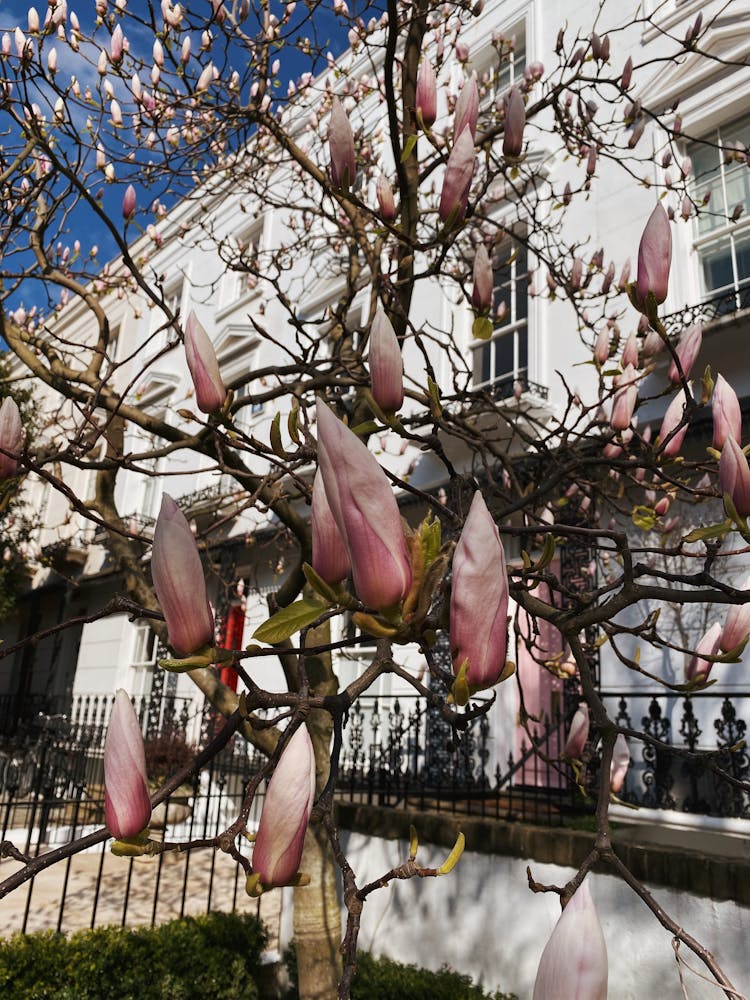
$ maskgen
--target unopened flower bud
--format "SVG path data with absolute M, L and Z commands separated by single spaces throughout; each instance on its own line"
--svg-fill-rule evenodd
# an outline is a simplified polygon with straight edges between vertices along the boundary
M 421 61 L 417 79 L 416 92 L 416 108 L 418 116 L 426 127 L 430 128 L 435 122 L 437 115 L 437 83 L 434 71 L 431 64 L 427 58 L 423 57 Z
M 195 312 L 191 311 L 187 320 L 184 343 L 187 362 L 195 390 L 197 406 L 203 413 L 212 413 L 220 409 L 226 400 L 227 391 L 222 381 L 217 358 L 213 345 L 205 330 L 196 317 Z
M 0 481 L 17 475 L 18 459 L 23 440 L 23 428 L 19 409 L 13 397 L 7 396 L 0 405 Z
M 105 813 L 105 824 L 110 834 L 118 839 L 136 836 L 148 825 L 152 811 L 149 793 L 143 739 L 140 725 L 129 697 L 123 689 L 117 689 L 108 727 L 104 751 Z
M 377 461 L 360 439 L 340 421 L 322 401 L 318 399 L 317 410 L 319 466 L 331 510 L 349 555 L 356 594 L 365 606 L 378 610 L 393 608 L 405 597 L 411 584 L 411 566 L 397 503 L 390 485 Z
M 567 903 L 542 954 L 533 991 L 533 1000 L 607 1000 L 608 964 L 605 941 L 593 901 L 586 881 L 584 881 Z
M 286 746 L 272 775 L 264 798 L 261 816 L 253 850 L 252 865 L 263 889 L 290 884 L 298 872 L 307 828 L 315 794 L 315 759 L 312 744 L 306 727 L 303 723 L 295 732 Z
M 170 644 L 178 655 L 187 656 L 212 643 L 214 636 L 213 615 L 207 598 L 204 575 L 196 543 L 186 519 L 172 498 L 164 493 L 154 532 L 151 565 L 152 578 L 159 603 L 166 620 Z
M 657 304 L 663 303 L 667 297 L 672 247 L 670 224 L 663 206 L 660 201 L 655 207 L 646 225 L 640 243 L 638 255 L 638 270 L 636 288 L 636 298 L 641 308 L 645 309 L 647 297 L 652 294 Z
M 403 363 L 401 351 L 393 326 L 382 308 L 378 307 L 370 330 L 369 363 L 373 398 L 380 408 L 387 413 L 396 413 L 402 405 L 404 397 L 403 376 Z

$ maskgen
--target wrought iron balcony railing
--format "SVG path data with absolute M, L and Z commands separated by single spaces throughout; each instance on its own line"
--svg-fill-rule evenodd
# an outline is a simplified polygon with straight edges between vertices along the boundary
M 705 301 L 687 306 L 664 317 L 663 322 L 668 334 L 672 337 L 678 337 L 684 328 L 691 326 L 700 321 L 705 325 L 715 322 L 723 318 L 750 308 L 750 282 L 738 286 L 725 289 Z

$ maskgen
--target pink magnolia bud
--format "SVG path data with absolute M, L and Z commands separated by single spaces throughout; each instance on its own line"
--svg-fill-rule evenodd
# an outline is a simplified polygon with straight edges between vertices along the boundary
M 373 398 L 380 408 L 387 413 L 396 413 L 402 405 L 404 398 L 403 375 L 403 361 L 399 343 L 392 325 L 382 308 L 378 307 L 371 326 L 370 336 L 369 363 Z
M 642 352 L 644 356 L 649 358 L 657 356 L 664 348 L 664 342 L 660 334 L 654 330 L 649 330 L 643 341 Z
M 494 280 L 491 260 L 484 244 L 480 243 L 475 254 L 473 266 L 473 287 L 471 300 L 473 308 L 479 313 L 489 313 L 492 307 L 493 299 L 493 284 Z
M 679 454 L 680 449 L 688 428 L 687 422 L 667 441 L 670 434 L 678 428 L 686 414 L 687 402 L 684 392 L 679 392 L 673 398 L 664 415 L 658 438 L 661 456 L 667 458 L 672 458 Z
M 714 664 L 712 660 L 705 657 L 718 655 L 720 642 L 722 635 L 722 625 L 716 620 L 701 638 L 697 644 L 695 652 L 685 667 L 685 681 L 689 683 L 693 681 L 706 681 Z
M 589 707 L 585 702 L 581 701 L 573 718 L 564 751 L 567 756 L 576 759 L 580 759 L 588 739 L 589 731 Z
M 18 464 L 17 458 L 3 452 L 10 452 L 17 456 L 20 452 L 23 440 L 23 429 L 19 409 L 14 399 L 8 395 L 0 406 L 0 450 L 0 480 L 16 476 Z
M 742 421 L 741 410 L 737 395 L 729 384 L 720 373 L 716 381 L 712 398 L 713 436 L 713 448 L 721 450 L 728 436 L 733 437 L 737 443 L 741 443 L 741 431 Z
M 213 63 L 209 61 L 202 70 L 197 80 L 195 89 L 196 93 L 204 92 L 209 88 L 214 78 L 214 70 Z
M 338 97 L 333 97 L 329 129 L 330 170 L 331 178 L 334 185 L 346 191 L 351 187 L 354 181 L 356 168 L 354 141 L 350 121 Z
M 312 544 L 312 566 L 316 573 L 327 583 L 333 585 L 347 578 L 351 569 L 350 561 L 341 535 L 329 506 L 320 470 L 318 470 L 313 480 L 311 518 Z
M 430 128 L 435 122 L 437 115 L 437 83 L 435 74 L 431 64 L 427 58 L 423 57 L 420 64 L 416 87 L 416 98 L 415 103 L 418 116 L 425 127 Z
M 266 792 L 253 852 L 252 865 L 264 889 L 290 884 L 298 872 L 307 828 L 315 794 L 315 759 L 311 740 L 304 723 L 295 731 L 281 755 Z
M 118 64 L 123 60 L 124 38 L 121 26 L 118 22 L 113 32 L 110 42 L 110 59 L 113 64 Z
M 184 340 L 186 359 L 195 390 L 197 406 L 203 413 L 212 413 L 220 409 L 226 401 L 227 391 L 222 381 L 217 358 L 213 345 L 205 330 L 192 310 L 187 321 Z
M 731 606 L 726 617 L 719 643 L 719 647 L 722 652 L 728 652 L 735 649 L 748 639 L 750 632 L 750 603 Z M 747 577 L 743 583 L 741 589 L 750 590 L 750 577 Z
M 613 794 L 618 794 L 622 789 L 630 762 L 630 754 L 626 738 L 623 734 L 618 734 L 614 745 L 610 771 L 610 788 Z
M 148 788 L 144 747 L 140 725 L 130 699 L 125 690 L 118 688 L 108 727 L 104 752 L 105 806 L 105 824 L 111 835 L 118 839 L 132 837 L 138 834 L 148 825 L 152 811 Z
M 470 188 L 476 159 L 473 140 L 469 128 L 465 127 L 453 147 L 448 160 L 443 180 L 439 210 L 439 217 L 442 222 L 454 224 L 461 222 L 465 216 Z
M 644 309 L 648 293 L 652 294 L 659 305 L 667 298 L 669 276 L 671 261 L 672 243 L 669 219 L 660 201 L 655 207 L 642 234 L 638 254 L 638 268 L 636 288 L 636 299 L 640 306 Z
M 172 498 L 164 494 L 154 533 L 151 564 L 153 584 L 162 611 L 166 620 L 170 644 L 178 655 L 187 656 L 212 643 L 214 636 L 214 620 L 207 597 L 202 565 L 194 537 L 186 519 Z
M 583 271 L 583 260 L 579 257 L 574 257 L 573 264 L 571 269 L 570 286 L 574 291 L 580 289 L 582 281 Z
M 331 511 L 341 534 L 351 562 L 355 590 L 360 600 L 368 607 L 381 611 L 396 606 L 406 595 L 411 584 L 411 567 L 397 503 L 390 485 L 377 461 L 360 439 L 341 422 L 322 401 L 318 399 L 317 408 L 319 465 Z
M 503 153 L 504 157 L 512 159 L 518 158 L 522 152 L 524 131 L 526 122 L 526 116 L 523 95 L 517 87 L 511 87 L 505 102 L 505 114 L 503 144 Z
M 608 962 L 605 942 L 595 907 L 585 880 L 571 898 L 562 913 L 542 954 L 533 991 L 533 1000 L 607 1000 Z
M 624 368 L 630 365 L 637 368 L 639 361 L 639 351 L 637 338 L 635 332 L 631 332 L 626 341 L 622 354 L 621 363 Z
M 610 424 L 613 430 L 624 430 L 629 427 L 637 401 L 638 389 L 636 382 L 638 374 L 633 365 L 628 365 L 618 380 L 618 387 L 615 393 Z
M 122 213 L 123 217 L 126 221 L 130 219 L 136 210 L 136 192 L 134 187 L 131 183 L 127 188 L 124 194 L 122 204 Z
M 609 358 L 610 350 L 610 338 L 609 329 L 605 326 L 598 333 L 594 346 L 594 359 L 601 365 L 605 364 Z
M 386 223 L 390 223 L 394 222 L 397 216 L 397 212 L 395 204 L 393 188 L 384 175 L 380 174 L 376 183 L 376 193 L 381 217 Z
M 718 466 L 718 475 L 721 492 L 730 496 L 736 510 L 741 517 L 746 517 L 750 515 L 750 466 L 739 444 L 733 437 L 728 436 L 725 441 Z
M 631 268 L 631 262 L 629 257 L 623 266 L 620 276 L 617 283 L 617 287 L 621 292 L 625 291 L 630 278 Z
M 458 138 L 465 127 L 469 128 L 473 141 L 476 137 L 476 130 L 479 104 L 476 71 L 464 84 L 459 94 L 456 104 L 454 122 L 454 139 Z
M 450 610 L 450 641 L 454 672 L 457 676 L 463 664 L 467 663 L 466 679 L 472 691 L 496 685 L 503 677 L 506 667 L 508 624 L 508 586 L 505 556 L 497 528 L 481 494 L 476 491 L 454 554 Z
M 468 61 L 470 54 L 470 48 L 465 42 L 457 41 L 455 45 L 455 52 L 457 60 L 462 63 L 466 63 Z
M 632 57 L 629 56 L 624 65 L 621 76 L 621 86 L 624 91 L 628 90 L 632 79 L 633 63 Z
M 700 351 L 702 343 L 702 324 L 699 322 L 683 331 L 675 351 L 678 358 L 685 378 L 689 378 L 692 367 Z M 680 376 L 674 360 L 672 360 L 668 372 L 668 378 L 674 384 L 679 384 Z

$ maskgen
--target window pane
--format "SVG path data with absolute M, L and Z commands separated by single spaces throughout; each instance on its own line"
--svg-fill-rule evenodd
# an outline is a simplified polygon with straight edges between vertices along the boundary
M 518 255 L 516 259 L 515 266 L 516 285 L 515 290 L 515 320 L 519 321 L 527 318 L 528 314 L 528 273 L 527 252 L 525 246 L 519 246 Z
M 743 163 L 734 163 L 727 168 L 725 176 L 726 192 L 728 211 L 730 215 L 738 204 L 744 205 L 746 214 L 750 206 L 750 179 L 748 175 L 748 167 Z
M 737 271 L 737 280 L 740 285 L 746 282 L 750 279 L 750 234 L 745 234 L 742 240 L 735 241 L 735 251 Z
M 483 384 L 489 381 L 490 377 L 490 371 L 491 351 L 492 345 L 489 343 L 473 351 L 473 377 L 475 385 Z
M 494 374 L 497 379 L 514 372 L 514 335 L 510 333 L 500 337 L 495 342 L 495 357 Z
M 728 238 L 702 253 L 703 274 L 705 291 L 710 292 L 716 291 L 733 286 L 733 277 L 730 242 Z

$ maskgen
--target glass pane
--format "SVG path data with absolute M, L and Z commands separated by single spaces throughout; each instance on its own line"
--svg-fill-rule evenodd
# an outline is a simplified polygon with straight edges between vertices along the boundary
M 743 164 L 735 163 L 728 167 L 725 174 L 726 196 L 729 215 L 739 203 L 745 207 L 744 215 L 746 215 L 750 206 L 750 180 L 748 168 L 743 161 Z
M 703 252 L 702 257 L 704 288 L 707 293 L 713 292 L 733 286 L 734 280 L 732 266 L 730 242 L 728 238 L 709 250 Z
M 512 375 L 514 371 L 514 334 L 510 334 L 499 337 L 495 342 L 495 356 L 494 375 L 496 379 L 506 375 Z
M 737 272 L 737 280 L 738 284 L 742 284 L 746 282 L 750 279 L 750 234 L 745 234 L 742 239 L 735 240 L 735 253 Z
M 483 384 L 489 381 L 490 377 L 490 372 L 491 350 L 492 345 L 489 343 L 473 350 L 473 380 L 475 385 Z
M 689 150 L 693 165 L 694 178 L 693 193 L 696 202 L 701 205 L 706 194 L 710 192 L 710 199 L 705 209 L 698 213 L 698 231 L 700 235 L 710 232 L 717 227 L 725 224 L 726 207 L 724 203 L 721 175 L 721 152 L 717 149 L 702 145 L 694 145 Z M 708 137 L 715 142 L 718 136 Z
M 527 252 L 525 246 L 519 246 L 519 250 L 515 265 L 515 320 L 519 321 L 527 318 L 528 314 L 528 273 Z

